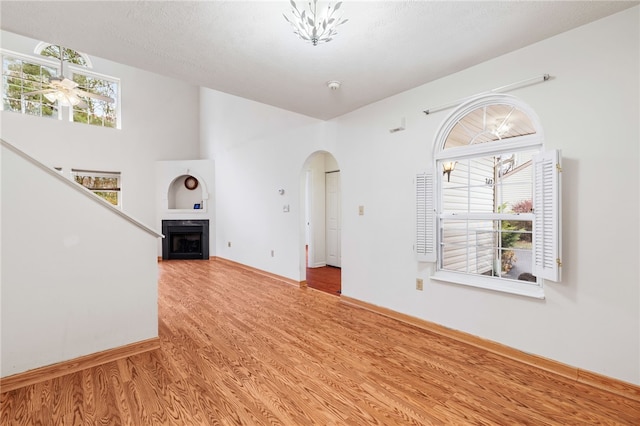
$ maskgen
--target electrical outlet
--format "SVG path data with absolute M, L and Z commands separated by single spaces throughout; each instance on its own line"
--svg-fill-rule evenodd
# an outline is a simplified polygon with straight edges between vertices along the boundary
M 416 281 L 416 290 L 422 291 L 423 289 L 423 279 L 419 278 L 417 278 Z

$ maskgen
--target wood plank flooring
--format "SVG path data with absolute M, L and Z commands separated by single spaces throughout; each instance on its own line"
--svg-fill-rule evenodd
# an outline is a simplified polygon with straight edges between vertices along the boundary
M 5 425 L 439 425 L 443 424 L 514 425 L 636 425 L 640 424 L 640 403 L 567 380 L 377 314 L 342 303 L 339 298 L 308 289 L 303 289 L 216 261 L 175 261 L 160 262 L 159 299 L 160 349 L 1 394 L 0 424 Z
M 306 269 L 306 282 L 308 287 L 334 295 L 341 295 L 341 269 L 336 267 L 324 266 L 325 267 L 309 268 Z

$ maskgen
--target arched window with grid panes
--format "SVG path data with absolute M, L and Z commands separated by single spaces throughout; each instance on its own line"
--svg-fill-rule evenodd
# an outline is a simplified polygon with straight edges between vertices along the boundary
M 493 94 L 478 97 L 463 104 L 450 114 L 437 133 L 434 145 L 434 170 L 417 177 L 417 252 L 419 261 L 435 261 L 436 267 L 432 278 L 436 280 L 543 298 L 543 280 L 559 281 L 561 276 L 560 155 L 558 151 L 545 152 L 542 126 L 535 112 L 523 102 L 513 96 Z

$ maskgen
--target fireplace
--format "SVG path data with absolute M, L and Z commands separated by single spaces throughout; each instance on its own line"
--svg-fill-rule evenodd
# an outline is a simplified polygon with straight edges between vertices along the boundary
M 209 259 L 209 220 L 162 220 L 162 231 L 165 237 L 162 242 L 162 256 L 163 260 L 176 259 Z

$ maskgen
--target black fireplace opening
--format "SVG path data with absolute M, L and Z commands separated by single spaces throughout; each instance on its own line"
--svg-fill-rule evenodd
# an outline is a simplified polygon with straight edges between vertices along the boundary
M 201 259 L 205 260 L 209 258 L 209 220 L 162 220 L 162 230 L 164 234 L 162 256 L 163 260 L 176 259 Z
M 170 253 L 174 254 L 179 253 L 202 253 L 201 245 L 202 233 L 192 233 L 188 232 L 184 233 L 180 232 L 171 232 Z

